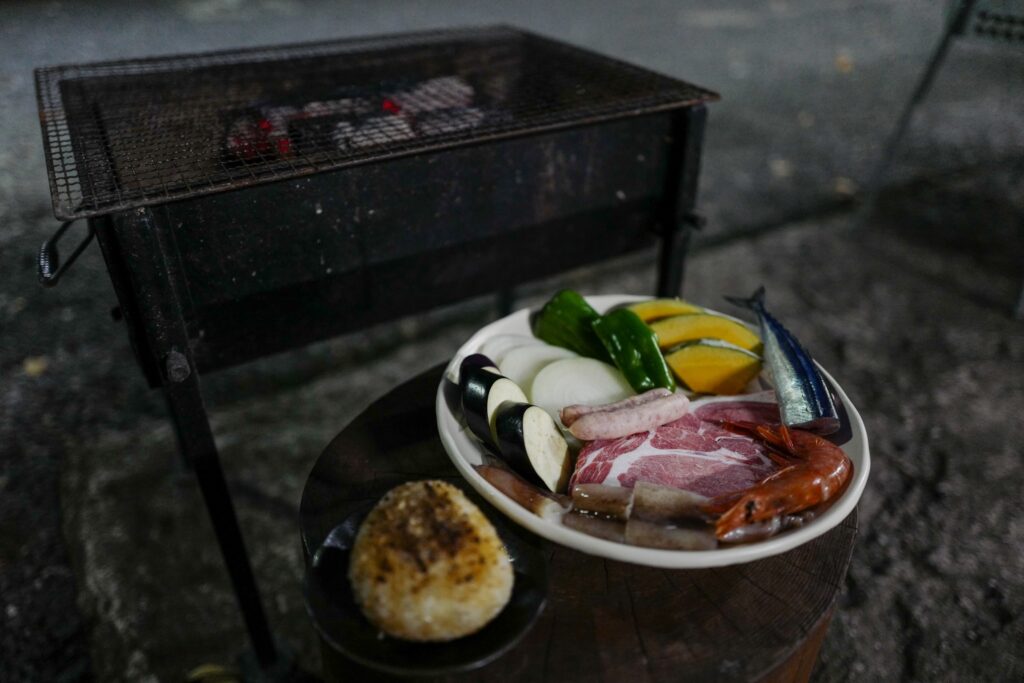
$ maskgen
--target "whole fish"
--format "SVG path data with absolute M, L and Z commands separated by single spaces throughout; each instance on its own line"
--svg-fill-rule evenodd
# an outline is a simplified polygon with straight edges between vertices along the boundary
M 764 357 L 772 376 L 783 422 L 788 427 L 796 427 L 824 435 L 833 433 L 840 429 L 841 423 L 830 391 L 810 356 L 791 333 L 766 311 L 764 304 L 765 290 L 762 285 L 749 299 L 725 297 L 731 303 L 751 310 L 757 314 L 764 350 Z

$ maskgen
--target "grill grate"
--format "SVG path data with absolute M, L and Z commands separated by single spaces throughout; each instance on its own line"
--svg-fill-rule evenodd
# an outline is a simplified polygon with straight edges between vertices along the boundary
M 411 34 L 280 47 L 44 68 L 36 71 L 37 92 L 55 214 L 62 219 L 96 215 L 428 151 L 686 106 L 718 97 L 707 90 L 577 48 L 509 28 L 500 27 Z

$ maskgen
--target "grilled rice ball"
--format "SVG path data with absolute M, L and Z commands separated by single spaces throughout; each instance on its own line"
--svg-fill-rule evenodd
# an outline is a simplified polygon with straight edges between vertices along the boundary
M 488 519 L 457 487 L 441 481 L 430 480 L 406 483 L 389 491 L 370 512 L 357 533 L 351 556 L 349 575 L 356 601 L 369 621 L 391 636 L 414 641 L 447 641 L 476 632 L 496 616 L 510 599 L 514 577 L 507 551 Z

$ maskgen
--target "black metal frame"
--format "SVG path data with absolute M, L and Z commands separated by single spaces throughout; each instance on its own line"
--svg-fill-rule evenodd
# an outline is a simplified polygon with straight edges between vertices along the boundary
M 510 27 L 492 26 L 194 54 L 37 68 L 36 90 L 55 214 L 61 219 L 101 215 L 352 166 L 622 118 L 642 113 L 665 112 L 718 98 L 714 92 L 589 51 Z
M 923 101 L 947 55 L 954 38 L 967 35 L 971 28 L 977 37 L 1012 42 L 1024 42 L 1024 18 L 1024 14 L 1015 14 L 1011 7 L 1002 7 L 1003 13 L 990 11 L 985 0 L 958 0 L 951 13 L 944 31 L 921 76 L 899 116 L 897 122 L 886 143 L 881 156 L 871 176 L 859 221 L 862 226 L 875 209 L 881 189 L 902 140 L 910 125 L 914 111 Z M 1015 318 L 1024 319 L 1024 284 L 1022 286 L 1014 312 Z M 1024 3 L 1020 3 L 1017 12 L 1024 11 Z
M 703 227 L 706 219 L 695 210 L 706 117 L 706 106 L 700 105 L 676 115 L 673 122 L 673 147 L 666 181 L 664 213 L 660 223 L 661 240 L 659 255 L 659 267 L 656 294 L 661 297 L 680 296 L 685 272 L 685 259 L 693 231 Z
M 99 221 L 98 231 L 103 245 L 120 245 L 125 254 L 105 253 L 107 262 L 124 264 L 122 275 L 127 277 L 131 292 L 138 293 L 138 300 L 125 298 L 128 292 L 122 287 L 118 291 L 125 319 L 143 335 L 154 365 L 160 367 L 159 378 L 182 455 L 194 471 L 231 579 L 257 660 L 264 669 L 270 668 L 277 660 L 277 652 L 268 624 L 210 427 L 190 346 L 190 342 L 172 269 L 176 259 L 165 226 L 154 220 L 149 209 L 140 209 Z
M 958 7 L 947 22 L 944 32 L 910 97 L 906 103 L 883 149 L 883 153 L 872 174 L 866 196 L 863 215 L 867 216 L 875 207 L 881 187 L 901 142 L 908 128 L 915 109 L 922 102 L 946 56 L 954 37 L 963 33 L 977 0 L 964 0 Z
M 192 304 L 185 283 L 180 248 L 175 243 L 175 225 L 160 213 L 167 207 L 138 208 L 104 217 L 90 218 L 90 229 L 98 236 L 136 355 L 149 382 L 163 390 L 184 460 L 195 472 L 258 663 L 266 672 L 277 666 L 279 653 L 270 630 L 221 465 L 201 393 L 200 374 L 204 363 L 196 357 L 197 334 L 187 312 Z M 655 222 L 646 229 L 659 236 L 657 296 L 676 296 L 681 293 L 690 234 L 704 222 L 695 210 L 700 161 L 707 112 L 703 104 L 669 113 L 670 136 L 663 190 Z M 314 339 L 338 333 L 338 325 L 325 320 L 324 328 L 314 331 Z M 207 359 L 207 370 L 231 364 L 223 358 Z M 300 289 L 286 293 L 296 306 L 308 291 Z M 398 309 L 372 320 L 393 318 L 406 312 Z M 461 292 L 463 298 L 482 292 L 467 288 Z M 507 287 L 498 290 L 505 292 L 504 306 L 511 306 Z M 262 192 L 263 188 L 253 188 L 245 192 Z M 271 343 L 268 350 L 282 350 Z M 356 326 L 370 319 L 357 319 Z
M 712 92 L 589 52 L 509 28 L 422 35 L 42 69 L 37 72 L 37 89 L 56 214 L 89 219 L 87 238 L 61 267 L 57 244 L 68 223 L 43 245 L 38 264 L 43 285 L 54 285 L 95 234 L 101 246 L 136 357 L 150 386 L 162 389 L 185 464 L 195 472 L 246 626 L 256 661 L 266 677 L 288 674 L 281 651 L 272 637 L 203 402 L 200 374 L 466 298 L 496 291 L 499 311 L 511 309 L 514 286 L 659 242 L 657 296 L 680 295 L 690 234 L 704 222 L 695 210 L 707 102 L 718 98 Z M 90 107 L 109 104 L 124 122 L 158 132 L 138 83 L 157 89 L 153 111 L 161 111 L 171 82 L 188 85 L 199 69 L 226 87 L 252 76 L 231 73 L 223 64 L 274 63 L 288 73 L 287 59 L 329 59 L 368 47 L 489 39 L 519 41 L 564 60 L 556 94 L 550 102 L 524 85 L 527 105 L 513 100 L 505 118 L 478 130 L 422 141 L 393 141 L 369 152 L 312 159 L 268 160 L 217 179 L 168 189 L 162 185 L 166 169 L 152 176 L 160 192 L 121 196 L 121 179 L 110 162 L 115 141 L 123 155 L 146 157 L 149 136 L 113 140 Z M 121 90 L 141 110 L 119 108 Z M 187 107 L 168 112 L 172 119 L 190 116 Z M 158 158 L 169 158 L 174 149 L 155 146 Z M 192 101 L 209 114 L 215 103 Z

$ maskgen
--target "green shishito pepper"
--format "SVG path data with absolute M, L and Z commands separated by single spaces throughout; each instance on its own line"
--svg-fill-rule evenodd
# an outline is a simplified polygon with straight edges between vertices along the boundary
M 592 322 L 593 329 L 617 366 L 635 391 L 640 393 L 659 387 L 675 390 L 675 381 L 660 350 L 656 334 L 648 327 L 636 313 L 627 309 L 617 309 Z
M 557 293 L 547 302 L 537 315 L 533 322 L 533 331 L 536 337 L 548 343 L 569 349 L 581 355 L 611 363 L 611 359 L 595 332 L 591 324 L 601 317 L 576 291 L 566 289 Z

